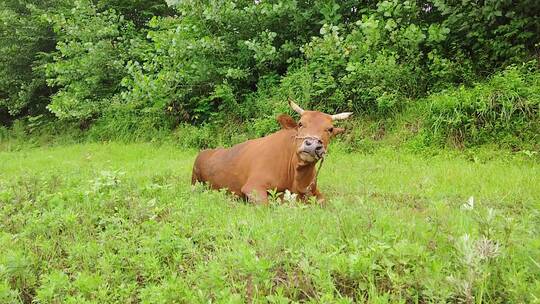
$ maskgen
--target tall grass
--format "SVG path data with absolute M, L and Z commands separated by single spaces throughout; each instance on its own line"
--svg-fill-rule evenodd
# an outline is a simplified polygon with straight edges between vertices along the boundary
M 540 75 L 536 69 L 529 64 L 522 67 L 509 67 L 504 71 L 495 75 L 488 81 L 469 88 L 464 87 L 431 96 L 428 100 L 430 107 L 430 114 L 427 122 L 431 128 L 431 134 L 437 138 L 453 142 L 458 145 L 474 145 L 495 142 L 512 146 L 520 146 L 524 143 L 537 144 L 540 140 Z

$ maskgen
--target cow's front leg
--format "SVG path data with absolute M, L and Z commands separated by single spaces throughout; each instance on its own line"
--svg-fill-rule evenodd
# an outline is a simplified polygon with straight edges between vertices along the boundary
M 244 185 L 241 190 L 245 197 L 251 202 L 261 204 L 268 204 L 268 197 L 266 188 L 261 186 L 254 185 L 247 183 L 249 184 Z
M 315 198 L 317 203 L 319 204 L 323 204 L 325 201 L 324 195 L 320 192 L 318 188 L 315 188 L 312 192 L 304 193 L 300 193 L 298 197 L 299 201 L 303 202 L 304 203 L 308 203 L 312 202 L 312 199 Z
M 325 198 L 323 194 L 319 191 L 318 187 L 316 187 L 313 193 L 317 200 L 317 203 L 322 204 L 326 203 L 325 202 Z

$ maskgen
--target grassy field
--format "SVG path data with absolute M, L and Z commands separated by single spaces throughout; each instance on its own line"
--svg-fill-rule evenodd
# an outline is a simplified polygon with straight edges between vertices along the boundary
M 387 303 L 465 302 L 470 303 L 540 303 L 540 162 L 524 154 L 512 155 L 502 153 L 442 152 L 432 155 L 381 149 L 372 154 L 347 154 L 334 147 L 320 174 L 320 187 L 330 201 L 324 207 L 290 202 L 263 207 L 250 205 L 221 192 L 189 187 L 191 165 L 197 152 L 169 145 L 108 143 L 68 145 L 55 147 L 7 149 L 0 153 L 0 303 L 287 303 L 291 302 L 344 303 L 356 302 Z

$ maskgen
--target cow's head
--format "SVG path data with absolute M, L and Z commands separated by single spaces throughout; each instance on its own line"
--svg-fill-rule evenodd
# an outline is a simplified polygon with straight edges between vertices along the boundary
M 295 140 L 297 147 L 297 153 L 301 160 L 305 162 L 315 162 L 321 158 L 326 154 L 328 145 L 331 138 L 338 134 L 342 133 L 345 129 L 332 126 L 333 122 L 337 120 L 347 119 L 353 112 L 348 112 L 331 115 L 317 111 L 310 111 L 304 110 L 291 100 L 289 100 L 289 105 L 300 115 L 300 119 L 297 123 L 293 118 L 288 115 L 283 114 L 278 117 L 278 120 L 283 129 L 296 129 L 296 135 Z

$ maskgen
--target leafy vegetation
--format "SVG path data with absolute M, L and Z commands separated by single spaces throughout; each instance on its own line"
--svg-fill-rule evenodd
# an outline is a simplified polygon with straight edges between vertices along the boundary
M 540 254 L 539 232 L 540 168 L 534 154 L 509 154 L 480 151 L 468 154 L 447 152 L 431 156 L 392 150 L 380 150 L 374 154 L 343 153 L 341 145 L 334 145 L 320 175 L 320 183 L 330 200 L 326 206 L 306 205 L 290 202 L 261 208 L 238 201 L 224 193 L 189 187 L 190 171 L 195 152 L 169 145 L 133 144 L 83 144 L 48 148 L 36 148 L 13 151 L 6 145 L 0 155 L 0 302 L 5 303 L 204 303 L 211 301 L 232 303 L 286 303 L 290 302 L 343 303 L 357 302 L 382 303 L 396 302 L 535 303 L 540 293 L 538 261 Z
M 495 75 L 487 83 L 478 85 L 471 89 L 462 88 L 440 94 L 433 95 L 430 99 L 431 121 L 433 133 L 440 134 L 444 137 L 453 139 L 459 143 L 467 142 L 472 144 L 499 141 L 504 142 L 515 143 L 522 139 L 528 139 L 534 142 L 540 142 L 540 93 L 540 74 L 536 72 L 524 71 L 514 68 L 509 68 L 502 73 Z
M 538 59 L 540 40 L 540 1 L 415 1 L 255 0 L 213 1 L 196 0 L 0 0 L 0 252 L 0 303 L 306 303 L 540 303 L 540 186 L 540 73 Z M 251 206 L 223 192 L 188 185 L 195 149 L 230 145 L 277 130 L 276 115 L 289 111 L 286 99 L 293 98 L 304 107 L 327 112 L 354 111 L 356 120 L 343 122 L 347 130 L 334 145 L 320 175 L 320 184 L 330 201 L 324 206 L 277 200 L 274 191 L 270 208 Z M 458 151 L 439 149 L 444 146 L 467 148 Z
M 50 1 L 8 0 L 0 3 L 0 13 L 4 21 L 0 26 L 0 118 L 3 125 L 10 126 L 18 119 L 34 125 L 54 121 L 84 130 L 97 128 L 92 134 L 138 134 L 155 130 L 172 130 L 188 124 L 218 129 L 232 121 L 239 125 L 255 125 L 257 135 L 272 131 L 275 114 L 285 110 L 285 100 L 291 96 L 306 107 L 329 112 L 347 110 L 384 120 L 412 106 L 417 109 L 431 106 L 430 95 L 436 94 L 435 99 L 456 99 L 458 95 L 442 96 L 460 86 L 467 88 L 477 83 L 481 91 L 486 77 L 502 72 L 509 65 L 519 66 L 537 57 L 540 27 L 539 1 L 499 1 L 472 3 L 440 0 L 432 1 L 304 1 L 291 0 L 259 1 L 139 1 L 103 0 Z M 458 137 L 469 145 L 494 141 L 491 127 L 479 133 L 470 127 L 458 127 L 445 113 L 453 112 L 453 107 L 441 108 L 445 102 L 435 102 L 441 118 L 435 119 L 438 131 L 435 143 L 451 141 Z M 512 136 L 516 131 L 500 115 L 490 117 L 490 124 L 497 124 L 497 135 Z M 538 73 L 535 60 L 522 75 L 524 83 L 534 83 Z M 522 126 L 538 124 L 538 115 L 521 115 Z M 496 79 L 509 82 L 500 86 L 513 86 L 510 76 Z M 521 140 L 529 143 L 537 139 L 524 135 Z M 529 95 L 528 99 L 533 105 L 536 97 Z M 455 137 L 456 127 L 463 134 Z M 507 102 L 520 102 L 511 98 Z M 512 105 L 516 110 L 522 105 Z

